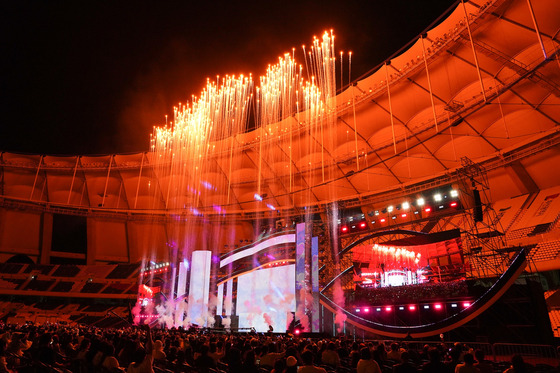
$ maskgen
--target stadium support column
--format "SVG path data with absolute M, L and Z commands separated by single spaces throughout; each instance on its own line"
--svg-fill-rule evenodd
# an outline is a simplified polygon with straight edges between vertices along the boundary
M 43 213 L 42 216 L 40 236 L 40 253 L 39 264 L 50 264 L 50 259 L 52 242 L 53 220 L 53 213 Z
M 188 316 L 192 324 L 196 324 L 199 326 L 206 326 L 208 314 L 209 292 L 211 258 L 212 252 L 205 250 L 197 250 L 192 253 L 188 309 Z

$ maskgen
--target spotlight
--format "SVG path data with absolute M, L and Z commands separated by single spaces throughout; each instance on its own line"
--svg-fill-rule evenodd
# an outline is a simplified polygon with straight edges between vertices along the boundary
M 466 308 L 470 306 L 472 304 L 469 302 L 464 302 L 463 305 L 464 308 Z
M 453 199 L 454 198 L 458 197 L 458 191 L 453 189 L 450 191 L 450 195 Z
M 404 310 L 404 307 L 403 306 L 399 306 L 399 310 Z
M 364 312 L 367 313 L 369 313 L 370 309 L 368 308 L 364 308 Z
M 389 312 L 390 311 L 392 310 L 392 307 L 388 306 L 386 308 L 385 306 L 385 311 Z
M 416 310 L 416 306 L 414 305 L 409 305 L 408 309 L 411 311 L 412 311 Z
M 359 307 L 358 309 L 357 307 L 355 310 L 356 313 L 359 313 L 360 311 Z
M 385 223 L 386 219 L 384 218 L 380 219 L 381 224 L 382 223 Z
M 442 200 L 442 195 L 438 193 L 434 195 L 434 201 L 438 202 Z
M 425 202 L 424 198 L 418 198 L 416 202 L 417 206 L 422 206 L 426 203 Z
M 451 202 L 450 205 L 450 207 L 457 207 L 458 203 L 456 202 Z
M 435 304 L 434 307 L 437 311 L 438 310 L 442 309 L 442 305 L 440 304 Z
M 429 305 L 424 305 L 424 309 L 429 309 L 430 308 Z
M 394 208 L 392 205 L 387 207 L 387 212 L 391 213 L 394 209 Z
M 360 224 L 360 228 L 362 228 L 362 229 L 367 227 L 367 223 L 365 222 L 361 222 Z
M 452 309 L 453 308 L 457 308 L 457 304 L 456 303 L 452 303 L 454 304 L 451 304 Z
M 404 212 L 401 216 L 402 218 L 406 218 L 407 216 L 406 212 L 405 214 Z
M 431 212 L 431 208 L 429 207 L 428 207 L 423 210 L 427 213 Z
M 403 210 L 407 210 L 411 207 L 410 206 L 409 202 L 403 202 L 401 206 L 401 207 Z
M 346 226 L 342 226 L 341 229 L 341 231 L 344 233 L 348 232 L 348 226 L 344 225 Z
M 381 308 L 376 308 L 376 311 L 379 312 L 381 311 Z

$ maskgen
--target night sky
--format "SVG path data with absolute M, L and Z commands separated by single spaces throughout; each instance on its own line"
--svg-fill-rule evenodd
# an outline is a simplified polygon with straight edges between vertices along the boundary
M 423 31 L 453 4 L 455 0 L 327 1 L 274 2 L 270 1 L 200 1 L 104 1 L 42 1 L 7 0 L 0 3 L 0 151 L 8 151 L 41 154 L 109 154 L 147 151 L 152 126 L 164 123 L 166 114 L 172 115 L 173 106 L 199 94 L 207 79 L 228 74 L 252 73 L 255 81 L 264 73 L 268 64 L 274 64 L 279 56 L 296 48 L 296 57 L 302 64 L 301 45 L 310 45 L 314 35 L 319 36 L 326 30 L 334 29 L 336 50 L 352 51 L 352 79 L 358 78 L 396 52 Z

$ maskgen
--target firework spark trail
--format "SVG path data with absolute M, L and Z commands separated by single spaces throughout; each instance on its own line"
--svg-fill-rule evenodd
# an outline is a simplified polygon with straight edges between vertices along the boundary
M 238 197 L 234 191 L 235 173 L 240 167 L 243 142 L 236 139 L 249 128 L 249 109 L 254 100 L 255 112 L 255 133 L 259 136 L 253 150 L 257 157 L 258 174 L 255 179 L 258 194 L 264 193 L 267 177 L 275 175 L 277 171 L 270 172 L 272 165 L 285 163 L 289 176 L 289 186 L 285 188 L 291 192 L 295 182 L 295 159 L 309 158 L 309 164 L 297 171 L 305 171 L 307 180 L 299 188 L 306 188 L 297 201 L 291 200 L 291 204 L 309 204 L 318 201 L 309 186 L 334 178 L 334 164 L 326 162 L 327 149 L 334 149 L 336 118 L 334 114 L 336 91 L 334 36 L 332 32 L 323 34 L 321 38 L 314 38 L 309 52 L 303 48 L 307 79 L 303 78 L 305 68 L 295 60 L 295 50 L 280 57 L 277 63 L 268 67 L 265 75 L 258 79 L 259 86 L 255 88 L 252 76 L 226 76 L 213 80 L 207 79 L 206 86 L 198 96 L 192 96 L 191 100 L 174 108 L 173 121 L 163 126 L 154 127 L 150 146 L 156 174 L 160 183 L 159 187 L 164 198 L 164 208 L 175 214 L 199 215 L 198 209 L 205 204 L 206 199 L 217 195 L 223 199 L 226 208 L 236 203 Z M 195 226 L 187 221 L 185 227 L 177 230 L 175 240 L 185 247 L 193 246 Z M 321 154 L 320 177 L 311 158 L 313 154 Z M 223 175 L 210 183 L 205 178 L 209 175 Z M 328 198 L 336 197 L 333 186 L 327 190 Z M 206 249 L 212 240 L 208 239 L 196 249 Z M 190 248 L 186 248 L 178 254 L 188 258 Z M 165 311 L 165 319 L 169 320 L 174 317 Z M 298 149 L 292 149 L 292 143 L 299 144 Z M 205 234 L 211 234 L 209 229 Z

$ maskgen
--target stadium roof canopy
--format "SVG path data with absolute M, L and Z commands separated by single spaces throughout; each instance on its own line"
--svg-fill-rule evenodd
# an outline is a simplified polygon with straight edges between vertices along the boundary
M 270 209 L 292 211 L 305 206 L 319 206 L 335 201 L 346 201 L 347 206 L 371 204 L 394 196 L 448 184 L 464 165 L 464 156 L 487 169 L 493 198 L 505 198 L 546 188 L 560 184 L 560 173 L 554 170 L 560 162 L 560 63 L 559 59 L 560 3 L 556 0 L 531 0 L 532 10 L 526 0 L 475 0 L 458 6 L 449 16 L 398 54 L 337 95 L 334 125 L 318 131 L 296 114 L 274 125 L 222 140 L 235 145 L 235 152 L 223 152 L 211 156 L 200 179 L 206 187 L 193 186 L 193 193 L 198 195 L 195 209 L 199 212 L 249 214 Z M 5 153 L 0 154 L 0 191 L 4 204 L 31 204 L 90 211 L 97 209 L 119 212 L 165 213 L 181 201 L 170 201 L 171 178 L 158 178 L 155 154 L 151 152 L 100 156 L 58 156 Z M 270 137 L 263 146 L 259 136 Z

